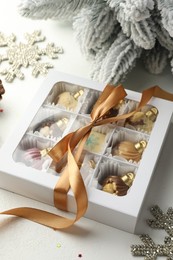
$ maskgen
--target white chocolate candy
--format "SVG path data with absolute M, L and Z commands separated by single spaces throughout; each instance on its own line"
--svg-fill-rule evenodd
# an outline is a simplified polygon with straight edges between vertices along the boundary
M 23 156 L 24 163 L 28 166 L 29 166 L 38 170 L 46 170 L 44 169 L 48 168 L 50 162 L 50 158 L 47 159 L 47 155 L 51 148 L 46 148 L 42 150 L 39 149 L 35 147 L 27 149 L 24 153 Z
M 95 131 L 92 131 L 87 140 L 85 145 L 85 149 L 91 152 L 97 153 L 101 152 L 104 146 L 106 135 Z
M 27 162 L 32 162 L 34 160 L 40 160 L 41 158 L 41 154 L 39 149 L 37 148 L 30 148 L 26 150 L 24 154 L 24 160 Z
M 49 137 L 54 136 L 52 137 L 57 137 L 61 136 L 63 131 L 64 131 L 66 127 L 68 122 L 68 118 L 64 117 L 65 118 L 60 119 L 57 121 L 48 119 L 43 122 L 41 122 L 37 128 L 33 131 L 38 131 L 41 135 L 45 137 Z
M 49 126 L 45 126 L 41 128 L 39 132 L 40 132 L 40 134 L 46 137 L 50 135 L 50 127 Z
M 58 97 L 57 104 L 58 104 L 65 107 L 65 108 L 69 110 L 73 110 L 77 107 L 78 101 L 69 93 L 71 92 L 65 92 L 61 93 Z

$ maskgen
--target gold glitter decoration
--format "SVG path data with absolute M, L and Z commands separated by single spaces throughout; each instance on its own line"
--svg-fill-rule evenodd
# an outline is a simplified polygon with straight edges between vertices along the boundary
M 153 260 L 158 259 L 159 256 L 165 256 L 167 260 L 172 260 L 173 258 L 173 211 L 172 207 L 168 208 L 167 213 L 163 212 L 158 205 L 155 205 L 150 208 L 151 213 L 154 217 L 154 219 L 149 219 L 148 218 L 147 223 L 151 228 L 156 229 L 163 229 L 166 231 L 169 236 L 165 236 L 164 239 L 164 243 L 160 244 L 155 244 L 151 237 L 147 234 L 143 234 L 139 236 L 141 240 L 144 243 L 141 245 L 131 245 L 131 252 L 133 256 L 144 256 L 144 259 L 149 260 Z

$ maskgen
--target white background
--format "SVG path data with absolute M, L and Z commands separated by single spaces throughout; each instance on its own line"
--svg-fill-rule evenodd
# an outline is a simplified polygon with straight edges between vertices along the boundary
M 138 236 L 121 231 L 84 218 L 79 221 L 72 227 L 64 231 L 55 231 L 27 220 L 5 216 L 0 216 L 0 260 L 36 260 L 40 259 L 47 260 L 75 260 L 80 259 L 84 260 L 105 259 L 125 260 L 136 259 L 143 259 L 143 257 L 132 257 L 130 250 L 130 244 L 141 244 L 140 240 Z M 36 30 L 41 30 L 46 39 L 45 43 L 37 44 L 43 46 L 48 42 L 53 42 L 64 49 L 64 54 L 59 55 L 59 59 L 52 61 L 55 69 L 61 71 L 89 79 L 89 74 L 91 62 L 86 60 L 80 52 L 79 47 L 74 38 L 73 31 L 70 23 L 66 23 L 54 21 L 36 21 L 21 17 L 18 13 L 17 8 L 18 1 L 5 0 L 7 1 L 1 1 L 0 27 L 0 31 L 8 36 L 13 32 L 16 36 L 18 41 L 24 41 L 24 33 L 30 33 Z M 26 109 L 29 114 L 29 105 L 44 80 L 44 76 L 40 76 L 36 79 L 31 76 L 31 68 L 22 68 L 22 72 L 26 75 L 23 81 L 15 79 L 13 83 L 6 83 L 3 76 L 1 76 L 6 92 L 3 99 L 0 103 L 0 107 L 4 109 L 4 112 L 0 114 L 0 146 L 3 145 L 16 127 Z M 173 202 L 173 191 L 172 187 L 173 179 L 173 164 L 172 160 L 173 142 L 172 125 L 165 145 L 162 153 L 144 205 L 146 209 L 157 203 L 166 212 L 167 208 L 172 206 Z M 149 86 L 157 84 L 169 91 L 173 92 L 173 77 L 169 69 L 165 71 L 164 75 L 158 76 L 149 75 L 139 64 L 130 74 L 124 84 L 126 88 L 133 89 L 139 91 Z M 0 189 L 0 211 L 16 207 L 28 206 L 40 208 L 48 211 L 57 212 L 54 208 L 43 204 Z M 146 216 L 144 213 L 142 221 L 146 227 L 146 233 L 149 233 L 156 243 L 163 243 L 164 237 L 167 234 L 163 231 L 152 230 L 145 224 Z M 0 54 L 4 53 L 5 48 L 1 47 Z M 1 67 L 9 64 L 4 62 Z M 152 217 L 151 216 L 148 209 L 148 217 Z M 81 253 L 82 257 L 78 256 Z

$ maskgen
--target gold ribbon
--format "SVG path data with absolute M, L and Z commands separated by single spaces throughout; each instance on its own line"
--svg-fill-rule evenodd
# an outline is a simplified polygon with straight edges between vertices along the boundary
M 143 91 L 138 107 L 133 111 L 129 113 L 112 117 L 105 117 L 111 108 L 115 107 L 119 102 L 121 100 L 127 95 L 124 89 L 120 84 L 118 87 L 107 85 L 97 101 L 91 113 L 91 122 L 87 125 L 67 135 L 50 150 L 49 154 L 56 164 L 66 157 L 67 162 L 65 168 L 54 189 L 54 206 L 63 210 L 67 210 L 67 195 L 70 188 L 73 192 L 77 207 L 76 217 L 72 219 L 68 218 L 38 209 L 26 207 L 11 209 L 0 213 L 0 214 L 13 215 L 24 218 L 55 229 L 63 229 L 71 226 L 85 214 L 88 204 L 87 194 L 84 183 L 79 170 L 78 163 L 86 141 L 93 127 L 113 122 L 117 122 L 119 120 L 125 119 L 131 116 L 143 106 L 147 104 L 152 97 L 157 97 L 173 101 L 173 94 L 166 92 L 157 86 L 152 87 Z M 76 147 L 75 154 L 73 153 Z

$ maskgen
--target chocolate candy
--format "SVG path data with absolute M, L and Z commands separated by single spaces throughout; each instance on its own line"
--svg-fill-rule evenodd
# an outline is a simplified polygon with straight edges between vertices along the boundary
M 147 142 L 143 140 L 142 141 L 135 143 L 128 141 L 121 141 L 117 146 L 112 152 L 113 156 L 115 156 L 117 155 L 122 157 L 126 159 L 127 160 L 132 160 L 136 162 L 140 161 L 143 152 L 147 145 Z
M 46 137 L 52 137 L 50 136 L 56 137 L 61 136 L 66 127 L 67 123 L 68 123 L 68 119 L 64 117 L 65 118 L 60 119 L 56 121 L 53 119 L 49 118 L 45 120 L 38 124 L 34 130 L 34 132 L 37 131 L 43 136 Z
M 158 114 L 158 112 L 157 108 L 153 107 L 151 109 L 146 112 L 138 111 L 132 116 L 126 120 L 126 124 L 124 125 L 131 125 L 135 127 L 135 129 L 142 131 L 140 130 L 142 130 L 149 133 L 152 130 L 153 126 Z
M 98 153 L 102 151 L 105 141 L 106 135 L 99 132 L 93 131 L 91 131 L 91 133 L 88 138 L 85 145 L 85 149 L 91 152 L 93 152 Z
M 129 188 L 132 184 L 135 176 L 134 173 L 128 173 L 123 176 L 109 176 L 105 178 L 102 184 L 102 190 L 104 191 L 115 195 L 122 196 L 126 195 Z
M 79 101 L 77 101 L 80 96 L 83 95 L 84 91 L 83 90 L 79 90 L 79 91 L 74 94 L 74 95 L 69 92 L 67 92 L 67 91 L 60 94 L 58 96 L 57 101 L 56 99 L 55 104 L 58 104 L 64 107 L 68 110 L 70 110 L 74 111 L 77 106 L 78 102 Z

